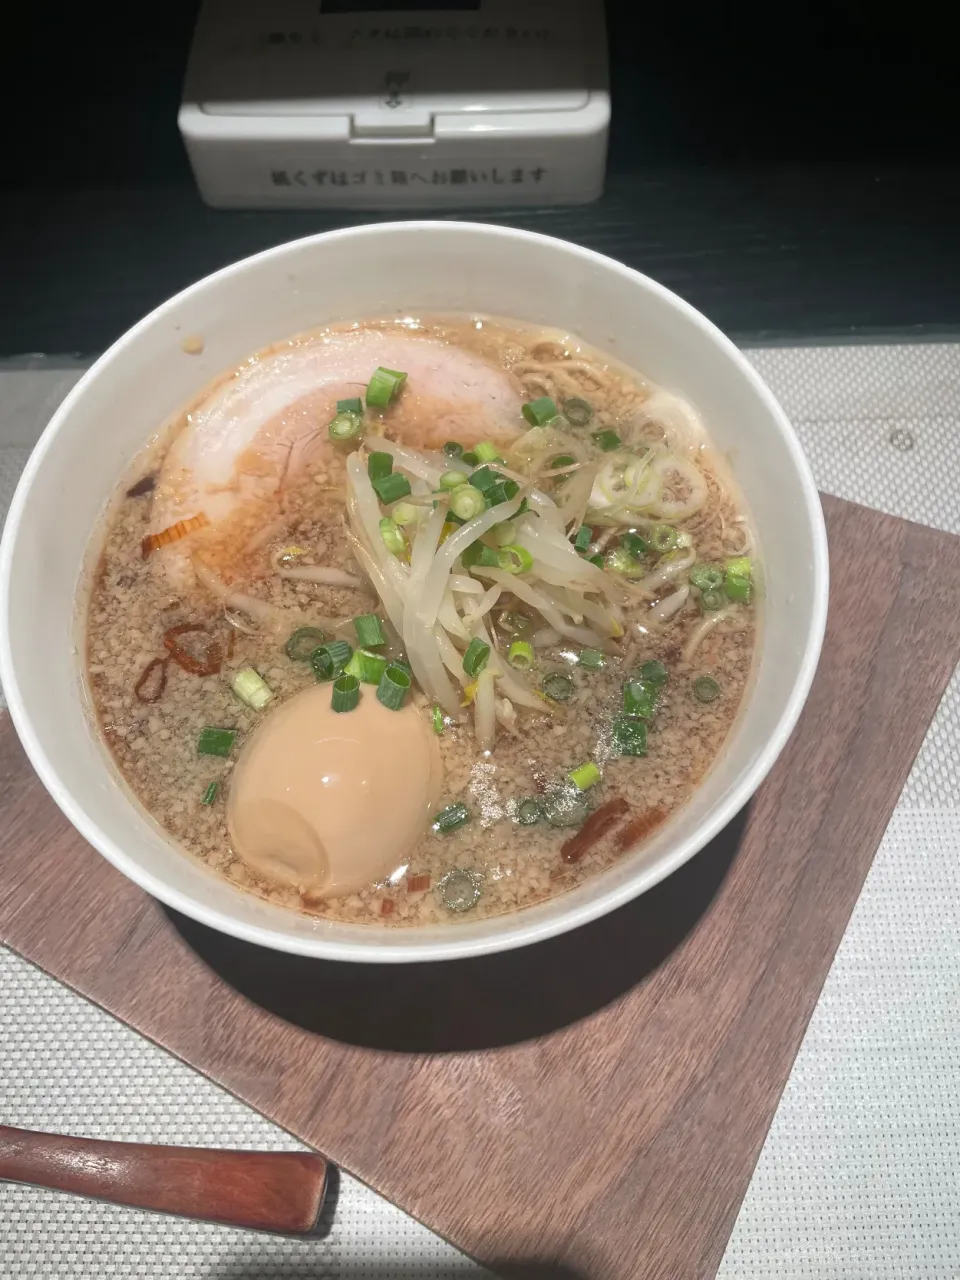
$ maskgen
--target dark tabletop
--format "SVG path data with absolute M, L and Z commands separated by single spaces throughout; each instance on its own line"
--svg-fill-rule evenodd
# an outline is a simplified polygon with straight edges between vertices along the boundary
M 610 0 L 613 121 L 607 187 L 599 203 L 574 209 L 464 211 L 440 216 L 472 216 L 560 235 L 617 257 L 677 290 L 736 338 L 757 341 L 944 335 L 960 331 L 960 155 L 954 46 L 925 9 L 898 8 L 887 23 L 873 6 L 837 3 L 814 10 L 713 6 L 702 14 L 688 5 L 647 6 Z M 4 167 L 0 179 L 0 353 L 100 351 L 146 311 L 189 282 L 238 257 L 303 234 L 377 218 L 371 213 L 213 212 L 199 201 L 179 139 L 175 117 L 196 3 L 172 0 L 146 14 L 136 5 L 39 5 L 22 35 L 6 31 Z

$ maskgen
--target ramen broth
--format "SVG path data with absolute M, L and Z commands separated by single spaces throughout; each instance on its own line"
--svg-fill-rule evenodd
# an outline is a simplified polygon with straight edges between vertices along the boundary
M 747 685 L 754 650 L 759 569 L 748 512 L 693 407 L 568 335 L 472 317 L 363 323 L 305 334 L 260 353 L 213 384 L 144 448 L 97 535 L 98 558 L 87 618 L 88 685 L 99 728 L 124 779 L 146 811 L 183 849 L 229 880 L 280 905 L 336 920 L 396 926 L 478 919 L 540 903 L 601 872 L 643 841 L 688 799 L 722 748 Z

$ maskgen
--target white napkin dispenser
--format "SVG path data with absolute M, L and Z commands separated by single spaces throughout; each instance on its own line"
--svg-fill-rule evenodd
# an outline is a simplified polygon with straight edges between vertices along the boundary
M 596 199 L 602 192 L 610 111 L 605 27 L 602 0 L 444 0 L 443 7 L 402 8 L 388 0 L 204 0 L 194 37 L 178 121 L 201 195 L 209 205 L 226 208 L 345 208 L 370 209 L 581 204 Z

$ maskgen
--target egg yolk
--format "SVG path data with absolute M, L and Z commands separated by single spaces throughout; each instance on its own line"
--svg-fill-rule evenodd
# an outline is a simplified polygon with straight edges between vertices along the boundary
M 359 705 L 347 714 L 332 711 L 330 686 L 321 685 L 299 693 L 269 714 L 248 741 L 233 772 L 227 807 L 228 826 L 234 850 L 255 873 L 322 898 L 350 893 L 384 879 L 403 864 L 426 829 L 440 792 L 441 770 L 438 746 L 428 718 L 411 704 L 396 712 L 381 705 L 372 686 L 363 686 Z

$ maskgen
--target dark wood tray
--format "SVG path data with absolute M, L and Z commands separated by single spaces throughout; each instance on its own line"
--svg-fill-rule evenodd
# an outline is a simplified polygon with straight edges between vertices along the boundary
M 559 939 L 505 955 L 445 965 L 355 966 L 285 957 L 221 936 L 165 910 L 119 875 L 69 828 L 32 773 L 6 717 L 0 735 L 0 939 L 216 1080 L 482 1261 L 507 1271 L 593 1280 L 697 1280 L 714 1275 L 813 1006 L 904 780 L 960 653 L 960 539 L 827 497 L 833 575 L 831 615 L 820 670 L 798 730 L 753 803 L 698 857 L 657 888 L 613 915 Z

